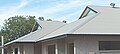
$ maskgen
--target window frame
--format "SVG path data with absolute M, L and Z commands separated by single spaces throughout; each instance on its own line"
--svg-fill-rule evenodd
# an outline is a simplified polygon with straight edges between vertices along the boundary
M 98 47 L 99 45 L 98 49 L 99 47 L 99 51 L 120 51 L 120 47 L 119 49 L 115 49 L 114 46 L 113 48 L 113 43 L 118 42 L 120 43 L 120 41 L 99 41 Z M 106 42 L 110 43 L 106 45 L 112 44 L 112 45 L 108 46 L 109 47 L 111 47 L 112 46 L 112 48 L 108 48 L 104 49 L 100 48 L 101 46 L 100 47 L 100 42 L 104 42 L 108 43 Z M 104 47 L 103 45 L 102 47 Z M 120 45 L 120 44 L 119 43 L 119 45 Z

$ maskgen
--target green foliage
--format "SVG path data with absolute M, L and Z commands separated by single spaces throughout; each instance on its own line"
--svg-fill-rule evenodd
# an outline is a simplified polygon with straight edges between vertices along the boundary
M 0 32 L 0 36 L 4 36 L 5 43 L 6 43 L 13 40 L 25 35 L 33 31 L 37 30 L 38 26 L 38 25 L 35 19 L 35 16 L 13 16 L 15 17 L 11 17 L 6 20 L 5 21 L 4 25 Z M 33 28 L 34 26 L 34 30 Z

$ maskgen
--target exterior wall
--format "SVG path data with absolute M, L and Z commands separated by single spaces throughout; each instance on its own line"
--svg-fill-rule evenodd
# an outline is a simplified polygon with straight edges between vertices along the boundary
M 22 49 L 22 45 L 20 44 L 13 43 L 15 44 L 11 44 L 11 45 L 7 47 L 7 54 L 16 54 L 14 52 L 15 50 L 13 49 L 18 48 L 18 54 L 23 54 L 21 50 L 19 49 Z
M 12 52 L 12 50 L 10 46 L 5 50 L 7 50 L 7 54 L 11 54 Z
M 65 42 L 66 44 L 65 39 L 60 39 L 56 40 L 46 41 L 42 43 L 42 54 L 48 54 L 47 51 L 47 46 L 51 45 L 55 45 L 56 47 L 56 54 L 65 54 L 65 50 L 66 52 L 65 47 L 66 47 L 65 44 Z
M 42 44 L 40 43 L 35 43 L 34 46 L 34 54 L 42 54 Z
M 57 40 L 57 42 L 58 54 L 65 54 L 65 46 L 66 48 L 65 43 L 65 39 L 61 39 Z
M 56 54 L 58 54 L 57 41 L 58 40 L 54 40 L 52 41 L 48 41 L 42 42 L 42 54 L 49 54 L 46 52 L 48 52 L 47 50 L 47 46 L 50 45 L 55 45 L 56 47 L 55 51 L 56 49 Z
M 92 39 L 91 38 L 89 39 L 89 36 L 88 38 L 89 40 L 84 39 L 86 38 L 84 37 L 78 37 L 74 36 L 76 37 L 69 37 L 62 39 L 54 40 L 50 41 L 46 41 L 42 43 L 42 54 L 47 54 L 47 46 L 50 45 L 55 44 L 56 46 L 56 54 L 68 54 L 67 51 L 67 44 L 70 43 L 74 43 L 75 48 L 74 49 L 74 54 L 87 54 L 89 52 L 95 52 L 99 51 L 95 49 L 99 48 L 97 46 L 97 41 L 95 41 Z M 92 42 L 94 43 L 89 43 Z M 91 42 L 88 42 L 89 41 Z M 88 44 L 88 45 L 87 46 L 87 44 Z M 91 46 L 92 46 L 92 47 L 91 48 Z
M 94 54 L 120 54 L 120 50 L 115 51 L 117 50 L 99 50 L 99 41 L 120 41 L 120 36 L 79 36 L 75 37 L 69 37 L 65 40 L 68 42 L 69 40 L 73 40 L 75 45 L 75 50 L 74 48 L 75 52 L 74 54 L 88 54 L 92 52 Z
M 18 54 L 48 54 L 47 51 L 47 47 L 48 45 L 52 45 L 55 44 L 56 46 L 56 54 L 69 54 L 67 52 L 68 48 L 67 50 L 67 44 L 70 43 L 74 43 L 74 54 L 91 54 L 89 53 L 94 54 L 120 54 L 120 50 L 116 51 L 112 50 L 99 50 L 99 41 L 120 41 L 120 36 L 88 36 L 80 35 L 82 36 L 77 35 L 73 36 L 75 35 L 70 35 L 66 38 L 59 39 L 53 40 L 51 40 L 45 41 L 41 43 L 40 42 L 36 43 L 24 43 L 20 44 L 22 43 L 18 44 L 14 44 L 10 45 L 7 49 L 8 53 L 9 54 L 12 52 L 12 49 L 17 48 L 21 49 L 19 51 L 20 53 Z
M 79 37 L 74 38 L 75 49 L 73 50 L 75 50 L 75 54 L 89 54 L 89 52 L 95 52 L 93 53 L 98 54 L 99 48 L 98 49 L 98 44 L 97 40 L 99 40 L 95 38 L 90 36 L 86 37 L 83 36 Z M 68 39 L 70 39 L 69 37 Z
M 24 44 L 23 49 L 23 54 L 34 54 L 34 44 L 30 44 L 28 43 L 29 44 Z
M 30 43 L 17 43 L 13 44 L 9 45 L 11 46 L 7 46 L 6 50 L 7 48 L 7 54 L 14 54 L 14 49 L 17 48 L 18 48 L 18 54 L 34 54 L 34 44 Z
M 20 54 L 24 54 L 23 53 L 24 47 L 23 49 L 24 45 L 22 44 L 19 45 Z

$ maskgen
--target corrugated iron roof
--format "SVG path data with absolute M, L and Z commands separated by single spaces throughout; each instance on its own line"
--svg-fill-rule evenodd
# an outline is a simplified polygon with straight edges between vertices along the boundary
M 107 7 L 101 6 L 87 6 L 90 8 L 96 11 L 97 11 L 97 13 L 89 15 L 85 17 L 70 23 L 66 23 L 54 21 L 38 21 L 38 22 L 41 26 L 43 28 L 36 31 L 22 37 L 10 42 L 4 45 L 7 45 L 11 43 L 18 42 L 35 42 L 50 38 L 56 37 L 60 35 L 67 34 L 120 34 L 120 23 L 119 25 L 120 21 L 120 9 L 118 8 Z

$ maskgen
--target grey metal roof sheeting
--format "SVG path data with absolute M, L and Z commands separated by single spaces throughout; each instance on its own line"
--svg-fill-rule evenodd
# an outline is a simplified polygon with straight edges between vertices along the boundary
M 101 6 L 95 7 L 91 6 L 95 9 L 98 10 L 100 14 L 94 18 L 86 24 L 80 28 L 75 31 L 74 34 L 79 34 L 84 33 L 88 34 L 86 33 L 94 33 L 92 34 L 97 33 L 101 34 L 100 33 L 102 34 L 105 33 L 110 34 L 111 33 L 118 34 L 119 33 L 120 35 L 120 23 L 119 25 L 120 21 L 120 9 L 118 8 L 104 7 L 99 7 Z
M 119 25 L 120 21 L 120 8 L 116 8 L 101 6 L 88 6 L 88 7 L 93 9 L 94 10 L 98 12 L 99 13 L 92 14 L 80 19 L 70 23 L 66 23 L 54 21 L 38 21 L 38 22 L 42 28 L 36 31 L 22 37 L 10 42 L 5 45 L 7 45 L 11 43 L 18 42 L 35 42 L 50 38 L 56 37 L 60 35 L 67 34 L 120 34 L 120 23 Z
M 12 44 L 10 43 L 17 42 L 35 42 L 41 38 L 51 33 L 52 32 L 53 32 L 58 29 L 64 25 L 65 25 L 65 23 L 56 21 L 38 21 L 38 22 L 42 27 L 43 28 L 36 30 L 38 31 L 33 32 L 22 37 L 10 42 L 4 45 Z

